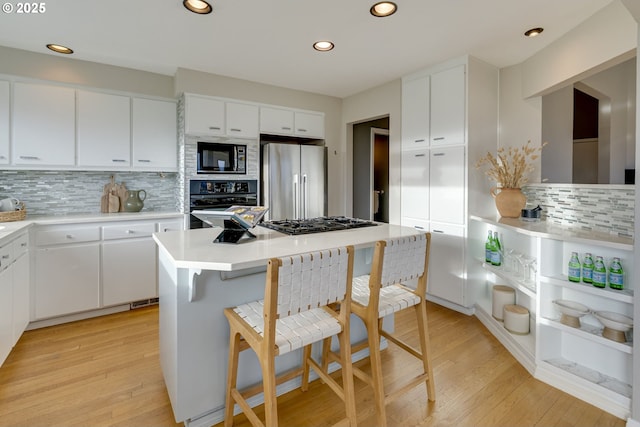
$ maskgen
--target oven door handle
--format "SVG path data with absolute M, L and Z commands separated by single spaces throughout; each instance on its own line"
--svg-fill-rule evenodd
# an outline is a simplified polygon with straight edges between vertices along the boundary
M 294 219 L 300 219 L 299 204 L 299 179 L 298 174 L 294 174 L 293 179 L 293 207 Z

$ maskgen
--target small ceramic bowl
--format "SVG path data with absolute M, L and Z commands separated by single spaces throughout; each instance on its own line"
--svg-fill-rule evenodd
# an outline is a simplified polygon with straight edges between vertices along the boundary
M 580 317 L 581 317 L 589 313 L 589 308 L 580 303 L 568 300 L 554 300 L 553 303 L 557 310 L 562 314 L 560 322 L 568 326 L 579 328 L 580 326 Z
M 633 319 L 624 315 L 612 312 L 604 311 L 599 311 L 594 313 L 595 317 L 607 328 L 619 331 L 625 332 L 629 330 L 633 327 Z

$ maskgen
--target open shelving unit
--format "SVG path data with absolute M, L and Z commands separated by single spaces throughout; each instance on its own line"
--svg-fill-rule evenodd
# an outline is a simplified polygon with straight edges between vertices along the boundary
M 469 230 L 468 251 L 473 258 L 468 260 L 468 292 L 475 297 L 477 317 L 535 377 L 567 392 L 619 417 L 626 418 L 630 415 L 633 375 L 632 371 L 634 346 L 629 332 L 626 342 L 617 342 L 602 336 L 603 326 L 591 313 L 602 310 L 633 316 L 634 284 L 629 280 L 633 275 L 633 241 L 629 238 L 566 228 L 541 222 L 528 223 L 515 219 L 495 219 L 471 217 Z M 567 274 L 567 267 L 571 252 L 578 252 L 581 260 L 585 252 L 603 256 L 607 265 L 613 257 L 621 258 L 625 272 L 625 289 L 597 288 L 584 282 L 569 282 Z M 531 333 L 523 337 L 509 334 L 491 314 L 491 287 L 497 284 L 510 286 L 516 290 L 516 302 L 530 309 L 531 317 Z M 501 233 L 503 249 L 514 249 L 538 261 L 534 284 L 528 283 L 503 267 L 495 267 L 484 262 L 484 245 L 488 229 Z M 560 314 L 552 302 L 558 299 L 572 300 L 587 306 L 591 312 L 581 318 L 580 328 L 571 327 L 560 322 Z

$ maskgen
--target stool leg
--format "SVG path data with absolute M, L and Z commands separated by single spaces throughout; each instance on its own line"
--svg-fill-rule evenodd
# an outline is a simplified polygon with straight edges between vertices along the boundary
M 276 388 L 275 360 L 275 356 L 273 353 L 268 357 L 263 357 L 260 362 L 261 364 L 263 376 L 264 404 L 265 412 L 265 427 L 278 427 Z
M 355 427 L 357 424 L 354 383 L 352 365 L 352 358 L 350 340 L 350 333 L 347 327 L 347 330 L 343 330 L 338 336 L 339 343 L 340 347 L 343 390 L 346 415 L 351 427 Z M 330 347 L 331 340 L 329 340 L 328 346 Z
M 233 330 L 231 330 L 230 339 L 227 378 L 225 405 L 224 426 L 229 427 L 233 426 L 233 415 L 235 403 L 231 394 L 231 390 L 236 388 L 238 363 L 240 344 L 240 334 Z
M 309 359 L 311 356 L 311 352 L 312 346 L 307 344 L 303 349 L 303 359 L 302 361 L 303 365 L 303 369 L 301 383 L 301 391 L 308 391 L 309 377 L 310 370 Z
M 329 354 L 331 350 L 332 337 L 328 337 L 323 340 L 322 347 L 322 355 L 321 366 L 322 370 L 324 373 L 328 373 L 329 358 Z
M 386 418 L 385 399 L 382 371 L 382 365 L 380 353 L 380 347 L 379 322 L 376 318 L 375 320 L 365 322 L 367 330 L 372 376 L 372 386 L 374 394 L 374 402 L 378 421 L 377 425 L 380 427 L 386 427 L 387 423 Z
M 428 398 L 429 401 L 435 401 L 435 389 L 432 366 L 431 359 L 430 343 L 428 329 L 428 325 L 426 309 L 426 304 L 423 298 L 421 303 L 415 306 L 416 308 L 417 321 L 422 355 L 422 359 L 424 370 L 428 376 L 426 383 Z

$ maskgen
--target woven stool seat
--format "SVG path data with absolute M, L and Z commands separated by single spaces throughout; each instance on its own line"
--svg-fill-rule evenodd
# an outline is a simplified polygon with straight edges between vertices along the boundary
M 381 318 L 415 305 L 421 303 L 421 298 L 411 291 L 400 286 L 387 286 L 380 289 L 380 293 L 378 305 L 378 309 L 379 317 Z M 369 305 L 369 285 L 370 275 L 363 275 L 353 278 L 352 297 L 352 301 L 365 306 Z

